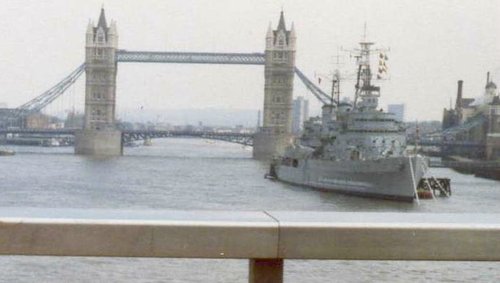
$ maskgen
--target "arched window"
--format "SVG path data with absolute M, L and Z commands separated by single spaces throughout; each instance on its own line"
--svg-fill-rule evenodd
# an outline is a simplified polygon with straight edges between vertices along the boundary
M 101 44 L 104 43 L 105 39 L 105 35 L 103 30 L 101 26 L 97 31 L 97 43 Z

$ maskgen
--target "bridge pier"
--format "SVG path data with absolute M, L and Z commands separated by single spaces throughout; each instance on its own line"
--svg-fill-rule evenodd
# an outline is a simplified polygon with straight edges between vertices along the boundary
M 112 156 L 119 156 L 123 154 L 122 133 L 118 130 L 83 130 L 75 132 L 75 154 L 84 155 Z
M 253 144 L 253 158 L 259 160 L 269 160 L 276 156 L 280 155 L 284 153 L 286 147 L 292 143 L 293 139 L 293 135 L 289 134 L 278 134 L 264 131 L 260 131 L 254 135 Z

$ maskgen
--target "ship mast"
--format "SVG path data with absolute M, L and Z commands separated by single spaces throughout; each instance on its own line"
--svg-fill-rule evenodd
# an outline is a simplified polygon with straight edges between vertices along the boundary
M 340 104 L 340 84 L 341 78 L 342 76 L 340 71 L 339 70 L 341 64 L 340 61 L 339 49 L 337 48 L 336 62 L 334 63 L 337 67 L 329 77 L 331 80 L 332 84 L 331 91 L 330 104 L 333 105 L 335 104 L 338 105 Z
M 335 99 L 338 106 L 340 103 L 340 83 L 341 75 L 339 70 L 338 69 L 334 72 L 332 80 L 331 100 L 331 104 L 334 104 Z
M 364 29 L 363 38 L 361 42 L 359 42 L 360 48 L 355 50 L 356 54 L 355 56 L 358 65 L 357 74 L 357 78 L 355 88 L 354 108 L 362 111 L 367 110 L 375 110 L 378 106 L 378 99 L 380 96 L 380 87 L 372 85 L 372 74 L 370 62 L 371 53 L 374 51 L 383 51 L 381 50 L 372 50 L 371 48 L 374 43 L 367 40 L 366 24 L 365 22 Z

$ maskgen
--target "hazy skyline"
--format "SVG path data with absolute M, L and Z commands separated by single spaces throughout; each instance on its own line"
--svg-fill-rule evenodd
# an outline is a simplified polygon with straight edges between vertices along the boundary
M 313 80 L 315 74 L 329 74 L 335 67 L 334 62 L 338 47 L 353 48 L 362 37 L 364 21 L 368 26 L 368 37 L 383 47 L 390 47 L 389 64 L 391 79 L 381 83 L 382 95 L 380 106 L 385 108 L 387 103 L 406 103 L 407 120 L 440 120 L 443 108 L 449 105 L 450 97 L 455 97 L 457 80 L 464 79 L 464 97 L 474 97 L 482 94 L 488 70 L 494 72 L 493 77 L 500 81 L 500 36 L 496 29 L 500 13 L 499 1 L 274 1 L 20 1 L 8 0 L 3 2 L 0 14 L 0 30 L 4 38 L 0 48 L 3 55 L 0 59 L 1 83 L 0 101 L 15 107 L 35 97 L 52 86 L 83 62 L 85 32 L 89 19 L 96 21 L 103 3 L 108 21 L 116 19 L 119 35 L 119 48 L 130 50 L 185 51 L 200 52 L 264 52 L 265 35 L 269 22 L 276 26 L 280 10 L 284 9 L 287 26 L 294 22 L 297 33 L 297 65 Z M 121 109 L 196 108 L 261 109 L 263 104 L 264 80 L 263 66 L 187 65 L 171 64 L 143 64 L 121 63 L 118 70 L 117 87 L 118 116 Z M 83 106 L 84 83 L 82 78 L 70 91 L 75 97 L 66 99 Z M 304 96 L 311 101 L 316 100 L 296 78 L 294 96 Z M 347 81 L 342 83 L 344 95 L 352 96 L 353 82 Z M 347 64 L 342 68 L 353 72 L 353 64 Z M 323 82 L 321 86 L 326 92 L 331 87 Z M 311 102 L 311 108 L 317 108 L 319 104 Z

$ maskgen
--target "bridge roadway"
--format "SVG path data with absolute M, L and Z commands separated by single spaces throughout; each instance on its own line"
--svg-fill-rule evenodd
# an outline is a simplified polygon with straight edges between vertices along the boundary
M 122 141 L 124 144 L 136 141 L 156 138 L 179 137 L 192 137 L 223 141 L 240 144 L 247 146 L 253 146 L 253 133 L 236 133 L 226 132 L 204 131 L 174 130 L 122 130 Z M 67 136 L 69 135 L 74 136 L 79 129 L 0 129 L 0 135 L 14 134 L 35 135 L 41 135 L 51 137 Z
M 121 49 L 123 50 L 117 50 L 116 55 L 116 61 L 119 62 L 154 63 L 177 63 L 200 64 L 227 64 L 250 65 L 265 65 L 265 53 L 226 53 L 192 52 L 163 52 L 141 51 L 129 51 Z

